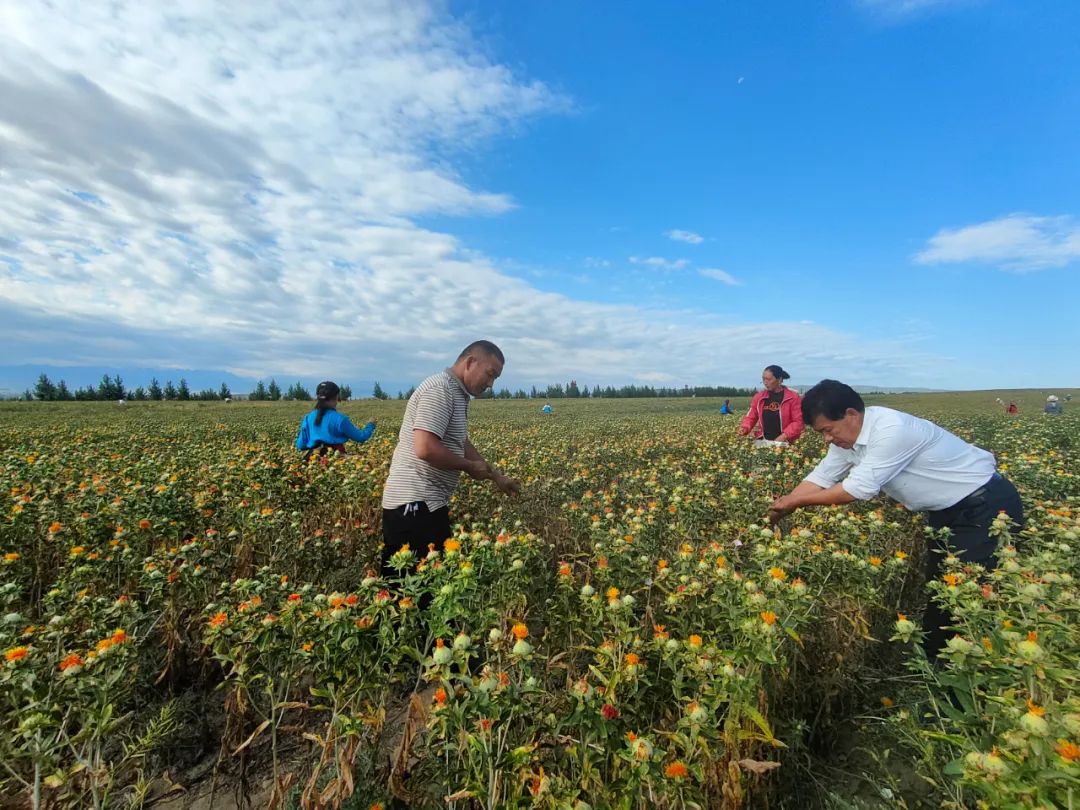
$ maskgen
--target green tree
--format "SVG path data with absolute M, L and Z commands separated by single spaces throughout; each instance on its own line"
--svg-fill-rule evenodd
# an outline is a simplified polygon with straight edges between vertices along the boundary
M 312 396 L 308 390 L 298 381 L 294 385 L 290 386 L 285 395 L 287 399 L 301 401 L 308 401 L 312 400 Z
M 277 401 L 281 399 L 282 393 L 280 388 L 274 379 L 272 377 L 268 389 L 268 398 L 272 401 Z
M 75 399 L 72 393 L 69 389 L 65 381 L 62 378 L 57 385 L 56 394 L 57 400 L 68 401 Z
M 140 401 L 145 401 L 147 398 L 147 392 L 142 386 L 138 386 L 131 394 L 132 399 Z
M 41 401 L 52 401 L 56 399 L 56 388 L 46 374 L 42 373 L 39 377 L 34 389 L 33 394 L 34 398 Z
M 181 378 L 178 386 L 176 390 L 177 398 L 182 401 L 191 400 L 191 393 L 185 378 Z
M 152 377 L 149 384 L 148 395 L 150 400 L 158 401 L 162 400 L 164 395 L 161 387 L 156 377 Z
M 164 389 L 163 395 L 165 400 L 176 400 L 178 396 L 177 390 L 172 381 L 168 380 Z
M 269 397 L 266 387 L 261 379 L 256 384 L 255 390 L 251 393 L 250 398 L 251 400 L 260 401 L 266 401 Z
M 352 393 L 351 386 L 345 384 L 340 385 L 339 400 L 343 402 L 347 401 L 352 398 Z
M 373 395 L 375 399 L 382 400 L 386 400 L 390 397 L 383 389 L 378 381 L 375 381 L 373 388 Z
M 216 396 L 221 400 L 230 399 L 232 395 L 229 388 L 223 380 Z

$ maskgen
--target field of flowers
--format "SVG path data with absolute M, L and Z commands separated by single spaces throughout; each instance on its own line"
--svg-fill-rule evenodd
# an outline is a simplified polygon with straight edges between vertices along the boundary
M 507 501 L 486 484 L 464 483 L 452 508 L 458 534 L 421 560 L 399 551 L 392 579 L 379 576 L 379 501 L 404 403 L 353 402 L 343 408 L 357 420 L 379 417 L 377 436 L 346 458 L 306 465 L 291 448 L 301 404 L 2 404 L 0 427 L 0 568 L 0 802 L 37 807 L 142 807 L 174 788 L 210 783 L 222 794 L 254 793 L 275 806 L 332 807 L 918 807 L 1055 808 L 1080 803 L 1080 541 L 1080 418 L 1005 417 L 997 408 L 930 397 L 889 403 L 925 415 L 994 452 L 1025 498 L 1029 523 L 1014 546 L 1001 526 L 1003 566 L 990 574 L 945 561 L 943 578 L 927 587 L 958 616 L 957 632 L 937 668 L 928 665 L 915 642 L 926 540 L 923 519 L 885 501 L 797 513 L 772 532 L 762 520 L 769 502 L 799 481 L 824 450 L 810 434 L 793 451 L 753 450 L 710 400 L 568 401 L 546 418 L 532 402 L 475 402 L 470 433 L 480 451 L 523 482 L 523 496 Z

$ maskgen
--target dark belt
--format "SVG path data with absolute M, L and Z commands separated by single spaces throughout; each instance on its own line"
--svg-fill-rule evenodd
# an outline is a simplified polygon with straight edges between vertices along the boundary
M 1003 477 L 996 471 L 984 484 L 970 493 L 962 499 L 951 506 L 939 511 L 943 513 L 965 508 L 970 505 L 977 499 L 985 495 L 991 486 L 1003 480 Z

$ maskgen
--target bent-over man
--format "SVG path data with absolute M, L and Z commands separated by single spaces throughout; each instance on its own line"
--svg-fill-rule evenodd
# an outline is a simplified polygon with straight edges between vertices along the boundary
M 815 505 L 833 505 L 871 499 L 883 492 L 912 511 L 925 511 L 933 529 L 950 529 L 949 543 L 961 561 L 980 564 L 988 569 L 996 567 L 996 541 L 988 534 L 993 520 L 1004 510 L 1018 528 L 1024 524 L 1023 508 L 1016 488 L 998 472 L 994 455 L 965 441 L 932 422 L 890 408 L 866 405 L 851 387 L 835 380 L 823 380 L 803 395 L 802 406 L 804 421 L 820 434 L 829 447 L 826 456 L 793 491 L 773 502 L 769 515 L 773 523 L 798 508 Z M 925 648 L 929 657 L 934 658 L 946 640 L 948 616 L 931 600 L 924 615 Z M 937 577 L 942 554 L 932 551 L 927 556 L 927 580 Z

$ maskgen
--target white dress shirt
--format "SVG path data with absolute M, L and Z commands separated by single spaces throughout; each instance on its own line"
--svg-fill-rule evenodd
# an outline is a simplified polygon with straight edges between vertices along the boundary
M 865 409 L 862 428 L 852 448 L 844 449 L 830 444 L 827 454 L 805 480 L 827 489 L 841 481 L 845 491 L 856 499 L 868 500 L 883 492 L 913 511 L 934 511 L 950 507 L 986 483 L 996 471 L 996 461 L 992 454 L 965 441 L 930 421 L 885 407 L 871 406 Z

